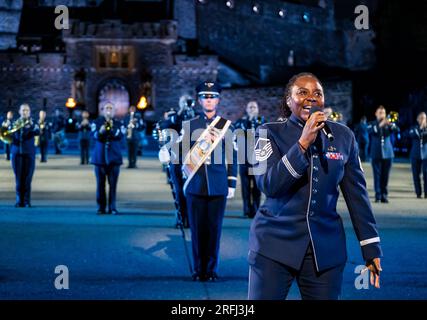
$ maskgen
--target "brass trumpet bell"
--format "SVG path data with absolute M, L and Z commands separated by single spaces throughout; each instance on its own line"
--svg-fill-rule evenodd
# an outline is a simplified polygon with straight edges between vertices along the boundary
M 397 123 L 399 119 L 399 113 L 395 111 L 390 111 L 390 112 L 387 116 L 388 121 L 391 123 Z
M 7 128 L 3 127 L 0 128 L 0 140 L 7 144 L 11 144 L 13 139 L 12 137 L 13 133 L 14 133 L 25 127 L 27 125 L 31 123 L 30 119 L 23 120 L 25 119 L 20 118 L 13 123 L 12 129 L 8 130 Z
M 330 120 L 334 122 L 337 122 L 342 121 L 343 117 L 342 113 L 334 111 L 334 113 L 333 111 L 329 117 L 329 121 Z

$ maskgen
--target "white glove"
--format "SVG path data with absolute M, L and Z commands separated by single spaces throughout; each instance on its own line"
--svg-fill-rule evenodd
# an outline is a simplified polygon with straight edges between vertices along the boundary
M 164 147 L 162 147 L 159 152 L 158 157 L 161 163 L 164 164 L 168 164 L 170 162 L 171 158 L 168 149 Z
M 234 197 L 235 195 L 235 188 L 233 188 L 229 187 L 228 190 L 227 200 L 228 199 L 230 199 Z

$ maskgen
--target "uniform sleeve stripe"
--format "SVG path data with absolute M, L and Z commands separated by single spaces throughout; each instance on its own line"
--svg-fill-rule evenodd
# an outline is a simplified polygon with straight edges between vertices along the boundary
M 380 242 L 380 238 L 379 237 L 376 237 L 368 239 L 361 241 L 360 240 L 360 245 L 363 246 L 373 243 Z
M 231 176 L 229 176 L 228 179 L 233 180 L 237 180 L 237 177 Z
M 285 156 L 282 157 L 282 161 L 290 173 L 294 178 L 298 179 L 302 177 L 302 175 L 298 174 L 294 169 L 287 158 L 286 154 Z

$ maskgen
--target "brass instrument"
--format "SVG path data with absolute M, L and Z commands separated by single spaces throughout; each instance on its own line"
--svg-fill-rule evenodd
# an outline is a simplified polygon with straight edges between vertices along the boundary
M 135 121 L 134 112 L 131 112 L 130 117 L 129 123 L 127 127 L 127 139 L 131 139 L 133 134 L 133 130 L 135 126 Z
M 250 120 L 251 122 L 251 129 L 255 131 L 258 126 L 263 124 L 264 122 L 264 117 L 260 116 L 257 116 L 255 117 Z
M 399 113 L 395 111 L 390 111 L 390 112 L 387 116 L 388 123 L 389 122 L 393 124 L 396 124 L 398 122 L 399 118 Z
M 35 136 L 34 139 L 34 144 L 37 148 L 40 144 L 40 135 L 41 137 L 43 133 L 43 129 L 44 130 L 46 125 L 44 121 L 43 122 L 39 122 L 39 135 Z
M 112 130 L 113 126 L 113 120 L 111 119 L 106 119 L 105 123 L 104 124 L 105 129 L 108 133 L 109 132 Z
M 12 134 L 18 131 L 28 125 L 32 123 L 31 119 L 26 119 L 20 118 L 14 122 L 12 127 L 9 131 L 6 127 L 1 127 L 0 130 L 0 140 L 7 144 L 11 144 L 12 142 Z
M 328 119 L 334 122 L 339 122 L 343 120 L 343 116 L 342 113 L 335 111 L 333 112 L 332 112 L 330 116 L 329 115 Z

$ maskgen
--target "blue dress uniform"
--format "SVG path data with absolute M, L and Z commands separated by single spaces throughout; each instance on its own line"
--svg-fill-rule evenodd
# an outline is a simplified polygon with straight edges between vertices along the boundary
M 138 149 L 141 138 L 140 133 L 144 128 L 144 124 L 140 114 L 135 112 L 134 117 L 134 123 L 135 127 L 133 129 L 129 129 L 128 126 L 131 120 L 130 115 L 126 116 L 124 122 L 127 129 L 127 135 L 126 137 L 128 149 L 128 168 L 136 168 L 137 157 Z
M 345 199 L 357 237 L 360 242 L 363 258 L 367 261 L 381 256 L 380 240 L 368 196 L 364 174 L 358 155 L 357 143 L 353 134 L 348 127 L 327 120 L 327 122 L 336 139 L 332 143 L 320 131 L 316 140 L 304 154 L 301 150 L 298 143 L 304 124 L 301 120 L 292 114 L 288 121 L 268 123 L 257 129 L 256 153 L 258 162 L 255 166 L 256 180 L 259 188 L 266 196 L 266 200 L 259 209 L 251 225 L 249 243 L 250 250 L 248 259 L 250 266 L 249 299 L 281 299 L 285 298 L 293 280 L 296 276 L 303 299 L 337 299 L 340 293 L 342 280 L 342 272 L 347 258 L 346 251 L 346 240 L 342 220 L 336 210 L 340 187 Z
M 89 164 L 89 153 L 90 145 L 91 129 L 91 125 L 89 121 L 87 124 L 85 124 L 79 123 L 77 127 L 79 132 L 78 135 L 80 143 L 80 160 L 81 158 L 80 164 L 85 165 L 85 164 Z
M 95 172 L 97 183 L 97 189 L 96 196 L 98 207 L 98 213 L 105 213 L 107 201 L 106 196 L 106 181 L 108 180 L 109 187 L 108 212 L 113 214 L 117 214 L 116 203 L 116 196 L 117 184 L 120 171 L 120 167 L 122 163 L 121 142 L 123 135 L 124 128 L 121 122 L 114 120 L 111 130 L 106 131 L 102 133 L 100 131 L 101 126 L 105 124 L 105 118 L 100 116 L 92 125 L 92 131 L 95 143 L 91 159 L 91 163 L 95 166 Z
M 183 173 L 182 175 L 181 165 L 173 163 L 170 163 L 167 169 L 167 172 L 169 176 L 169 180 L 174 194 L 175 205 L 177 210 L 177 227 L 181 222 L 184 228 L 189 228 L 188 211 L 186 198 L 183 191 L 184 182 Z M 173 114 L 167 119 L 160 121 L 158 124 L 160 130 L 171 129 L 178 133 L 181 132 L 183 122 L 193 119 L 197 116 L 193 109 L 187 109 L 180 114 L 179 114 L 173 110 Z M 180 215 L 178 217 L 178 210 Z
M 41 121 L 38 122 L 39 128 L 39 145 L 41 158 L 40 162 L 47 162 L 48 145 L 52 132 L 52 123 L 47 121 L 39 122 Z
M 31 207 L 31 184 L 35 166 L 35 158 L 36 150 L 34 137 L 39 134 L 39 126 L 32 121 L 29 124 L 14 133 L 12 137 L 11 154 L 12 165 L 15 176 L 16 188 L 16 207 Z
M 376 201 L 388 202 L 387 198 L 388 192 L 387 185 L 394 155 L 393 146 L 391 140 L 391 136 L 393 132 L 399 132 L 398 126 L 394 123 L 392 123 L 383 127 L 379 127 L 379 121 L 375 120 L 368 124 L 368 131 L 370 135 L 370 149 L 374 180 L 375 197 Z
M 52 126 L 52 130 L 54 135 L 58 136 L 64 134 L 65 130 L 65 124 L 66 126 L 65 119 L 62 115 L 57 115 L 59 116 L 54 116 Z M 59 140 L 58 138 L 54 138 L 55 153 L 57 154 L 61 154 L 62 152 L 59 144 Z
M 419 125 L 417 125 L 410 128 L 409 135 L 412 140 L 412 145 L 410 153 L 412 171 L 415 190 L 417 197 L 421 198 L 422 190 L 420 180 L 421 169 L 423 174 L 424 193 L 424 197 L 427 198 L 427 128 L 421 129 Z
M 10 156 L 11 146 L 7 143 L 5 143 L 4 145 L 6 157 L 7 162 L 8 161 L 10 161 Z M 7 130 L 8 130 L 12 129 L 13 121 L 13 119 L 12 118 L 9 124 L 10 125 L 7 125 L 6 120 L 6 118 L 2 123 L 2 127 Z
M 358 141 L 358 146 L 360 151 L 360 155 L 361 161 L 367 161 L 369 157 L 369 139 L 368 124 L 362 121 L 356 126 L 355 131 L 355 135 L 357 143 Z
M 194 280 L 198 277 L 202 280 L 210 279 L 215 280 L 217 275 L 220 241 L 223 220 L 226 204 L 226 199 L 228 192 L 228 188 L 235 188 L 237 177 L 237 154 L 233 147 L 232 154 L 228 152 L 224 138 L 221 144 L 220 142 L 205 163 L 200 167 L 188 185 L 186 191 L 187 203 L 191 233 L 193 258 L 193 262 L 195 274 L 193 276 Z M 182 136 L 179 138 L 185 141 L 190 141 L 191 136 L 190 148 L 192 148 L 195 142 L 202 132 L 215 119 L 214 115 L 210 120 L 204 115 L 200 115 L 191 120 L 187 121 L 183 123 Z M 185 152 L 181 152 L 182 157 L 181 164 L 185 157 Z M 198 135 L 192 133 L 198 129 L 199 135 Z
M 259 116 L 251 119 L 247 115 L 240 119 L 233 125 L 236 130 L 236 136 L 239 150 L 241 148 L 246 151 L 242 153 L 245 157 L 244 162 L 239 164 L 239 172 L 241 181 L 241 185 L 243 204 L 243 209 L 244 215 L 253 218 L 259 207 L 261 198 L 261 193 L 258 187 L 257 187 L 254 175 L 250 174 L 250 169 L 252 165 L 252 162 L 248 155 L 252 154 L 253 147 L 251 149 L 247 142 L 243 145 L 239 145 L 240 139 L 238 129 L 242 129 L 245 137 L 244 142 L 253 141 L 255 130 L 261 125 L 265 123 L 264 117 Z M 252 140 L 250 137 L 252 134 Z M 251 152 L 247 151 L 251 150 Z

